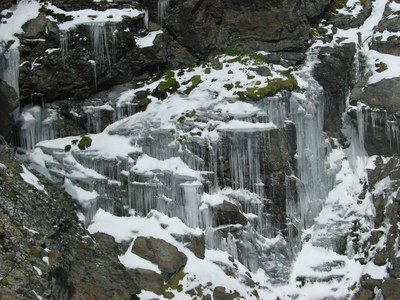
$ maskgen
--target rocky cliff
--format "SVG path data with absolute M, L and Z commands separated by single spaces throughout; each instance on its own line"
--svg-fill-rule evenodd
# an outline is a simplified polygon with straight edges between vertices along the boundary
M 398 0 L 334 1 L 291 0 L 285 1 L 199 1 L 195 0 L 97 1 L 62 0 L 49 2 L 23 0 L 16 5 L 10 0 L 1 3 L 0 86 L 1 123 L 0 132 L 7 142 L 13 141 L 19 155 L 25 162 L 18 161 L 7 147 L 1 147 L 0 164 L 2 224 L 1 238 L 4 261 L 1 271 L 2 297 L 28 299 L 154 299 L 283 299 L 395 299 L 399 293 L 398 182 L 399 127 L 397 94 L 400 62 L 397 49 L 400 30 L 398 23 L 400 5 Z M 26 166 L 31 167 L 48 177 L 42 177 Z

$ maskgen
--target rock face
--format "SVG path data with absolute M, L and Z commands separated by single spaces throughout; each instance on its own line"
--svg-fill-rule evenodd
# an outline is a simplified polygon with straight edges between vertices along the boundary
M 48 21 L 44 12 L 35 19 L 30 21 L 24 26 L 25 34 L 21 38 L 20 55 L 23 65 L 20 69 L 20 77 L 21 103 L 24 105 L 32 102 L 32 95 L 40 93 L 43 97 L 33 101 L 42 102 L 50 102 L 63 99 L 77 100 L 86 98 L 97 90 L 104 89 L 136 77 L 150 74 L 161 65 L 166 64 L 166 57 L 165 46 L 167 42 L 166 36 L 156 39 L 154 47 L 140 48 L 136 47 L 135 36 L 143 27 L 143 20 L 142 16 L 135 18 L 127 18 L 123 22 L 113 25 L 109 23 L 95 23 L 87 25 L 80 25 L 68 33 L 61 33 L 55 22 Z M 61 34 L 67 35 L 66 50 L 60 49 Z M 106 39 L 98 46 L 95 37 L 90 36 L 91 31 L 95 36 L 96 32 Z M 44 55 L 48 49 L 58 49 Z M 33 62 L 37 63 L 32 67 L 26 62 Z M 46 39 L 45 44 L 39 39 Z M 101 56 L 96 58 L 96 54 Z
M 169 2 L 165 20 L 160 20 L 157 14 L 157 2 L 153 1 L 142 3 L 148 7 L 151 21 L 163 24 L 164 32 L 156 37 L 153 47 L 138 48 L 136 40 L 148 33 L 144 23 L 144 13 L 132 18 L 126 18 L 120 23 L 112 23 L 78 25 L 69 32 L 60 31 L 58 24 L 68 20 L 68 16 L 55 13 L 43 6 L 40 15 L 23 26 L 25 32 L 19 36 L 21 44 L 19 48 L 21 59 L 20 77 L 21 101 L 22 106 L 36 102 L 50 102 L 63 99 L 81 100 L 96 92 L 130 80 L 147 79 L 158 70 L 168 68 L 176 68 L 193 64 L 200 59 L 204 59 L 228 47 L 279 52 L 281 56 L 295 64 L 303 60 L 304 40 L 308 34 L 310 21 L 316 20 L 326 9 L 330 1 L 313 1 L 293 0 L 280 2 L 259 0 L 251 2 L 234 0 L 230 1 L 190 1 L 174 0 Z M 144 7 L 133 1 L 103 2 L 91 4 L 74 1 L 56 1 L 52 3 L 67 11 L 90 8 L 94 8 L 103 11 L 109 8 L 125 8 L 129 7 L 143 9 Z M 96 59 L 90 30 L 98 30 L 104 37 L 109 58 L 102 61 Z M 31 98 L 36 94 L 41 94 L 39 98 Z
M 342 113 L 345 112 L 346 106 L 346 102 L 349 91 L 352 86 L 353 72 L 353 66 L 355 51 L 355 44 L 346 44 L 340 47 L 336 47 L 332 48 L 328 47 L 322 48 L 318 55 L 318 57 L 321 62 L 317 64 L 314 70 L 314 76 L 324 89 L 326 100 L 326 105 L 324 119 L 324 129 L 329 136 L 340 138 L 342 125 Z
M 0 136 L 3 136 L 8 143 L 12 142 L 13 136 L 13 125 L 14 121 L 12 115 L 13 111 L 18 108 L 19 104 L 15 91 L 6 83 L 0 79 L 0 121 L 1 119 L 0 126 Z
M 322 14 L 329 1 L 308 1 L 304 2 L 299 0 L 279 1 L 263 1 L 259 0 L 250 2 L 238 0 L 220 1 L 201 1 L 195 0 L 191 1 L 173 0 L 169 3 L 170 8 L 165 23 L 166 29 L 174 36 L 179 43 L 191 52 L 201 57 L 228 47 L 232 47 L 256 50 L 292 52 L 303 52 L 304 39 L 308 32 L 308 23 L 307 16 L 312 18 Z M 311 8 L 309 12 L 306 8 Z
M 93 238 L 79 225 L 71 199 L 57 187 L 49 183 L 45 178 L 38 175 L 40 182 L 44 184 L 46 194 L 22 180 L 20 174 L 22 170 L 20 166 L 21 162 L 14 158 L 11 149 L 0 145 L 0 161 L 3 165 L 0 170 L 0 299 L 34 299 L 36 294 L 47 299 L 135 299 L 135 295 L 141 291 L 117 259 L 118 251 L 112 238 L 103 234 L 97 234 Z

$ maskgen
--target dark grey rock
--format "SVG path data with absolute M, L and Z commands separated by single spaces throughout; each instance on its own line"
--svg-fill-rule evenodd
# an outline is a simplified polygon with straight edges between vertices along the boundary
M 128 271 L 132 279 L 143 289 L 149 291 L 151 291 L 157 294 L 162 294 L 164 290 L 164 280 L 165 280 L 164 276 L 153 271 L 145 269 L 137 268 L 138 269 L 128 270 Z
M 198 258 L 203 259 L 204 259 L 205 255 L 205 241 L 204 234 L 200 235 L 173 235 L 176 240 L 182 243 L 192 251 Z
M 19 103 L 17 95 L 14 89 L 7 84 L 7 83 L 0 79 L 0 121 L 1 119 L 0 126 L 0 136 L 3 136 L 7 143 L 11 143 L 13 138 L 13 133 L 14 129 L 13 128 L 14 120 L 12 115 L 13 111 L 19 107 Z
M 213 210 L 215 210 L 216 221 L 216 225 L 218 226 L 232 224 L 237 224 L 246 225 L 248 222 L 246 217 L 242 214 L 237 206 L 237 205 L 227 201 L 224 201 L 223 203 L 213 208 Z
M 161 239 L 157 239 L 152 237 L 137 237 L 132 248 L 132 252 L 150 261 L 159 266 L 160 270 L 168 275 L 172 275 L 177 272 L 186 264 L 187 260 L 186 255 L 180 252 L 176 247 Z

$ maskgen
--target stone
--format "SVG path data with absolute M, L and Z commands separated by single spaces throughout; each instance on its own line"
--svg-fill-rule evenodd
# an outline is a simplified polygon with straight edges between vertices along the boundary
M 187 260 L 186 255 L 179 251 L 176 247 L 165 241 L 161 239 L 157 239 L 152 237 L 143 237 L 141 236 L 136 238 L 132 248 L 132 252 L 141 257 L 159 266 L 160 270 L 170 276 L 174 274 L 180 270 L 186 264 Z
M 182 243 L 194 253 L 198 258 L 203 259 L 204 259 L 205 255 L 205 239 L 204 234 L 198 235 L 193 235 L 189 234 L 187 235 L 173 235 L 176 240 Z
M 303 52 L 304 40 L 308 30 L 308 21 L 306 15 L 307 7 L 313 7 L 309 17 L 321 16 L 329 2 L 328 0 L 320 1 L 307 1 L 306 6 L 302 0 L 276 1 L 267 1 L 257 0 L 252 2 L 231 0 L 227 1 L 218 0 L 214 1 L 210 0 L 204 1 L 194 0 L 188 1 L 179 0 L 170 2 L 168 17 L 165 21 L 165 26 L 182 46 L 188 49 L 191 53 L 195 53 L 201 58 L 218 52 L 227 47 L 233 47 L 251 50 Z
M 382 284 L 382 292 L 384 296 L 385 296 L 387 300 L 396 300 L 399 298 L 400 292 L 400 279 L 398 278 L 388 278 L 384 280 Z
M 216 286 L 213 292 L 213 299 L 216 300 L 235 300 L 234 295 L 227 293 L 226 289 L 224 287 L 218 286 L 217 288 Z
M 164 290 L 164 276 L 151 270 L 136 268 L 138 269 L 128 270 L 130 276 L 142 289 L 146 290 L 151 291 L 157 294 L 162 294 Z
M 213 206 L 213 211 L 215 211 L 216 224 L 218 226 L 232 224 L 238 224 L 245 225 L 248 223 L 247 219 L 240 211 L 237 205 L 227 201 L 223 201 L 223 203 L 214 207 Z
M 354 102 L 359 101 L 371 107 L 372 108 L 384 111 L 385 110 L 390 114 L 394 114 L 400 111 L 400 103 L 397 92 L 400 88 L 400 77 L 395 77 L 390 79 L 384 79 L 374 84 L 366 86 L 357 86 L 352 90 L 351 95 L 350 101 Z

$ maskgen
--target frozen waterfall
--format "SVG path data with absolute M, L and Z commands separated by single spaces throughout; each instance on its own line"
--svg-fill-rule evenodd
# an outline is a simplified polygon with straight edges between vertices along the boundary
M 53 125 L 54 121 L 58 119 L 58 112 L 52 108 L 44 109 L 39 106 L 34 106 L 30 108 L 23 111 L 20 118 L 22 123 L 19 134 L 20 138 L 20 146 L 25 149 L 30 150 L 34 149 L 35 145 L 39 142 L 45 140 L 55 139 L 58 135 Z
M 112 66 L 116 59 L 116 55 L 117 33 L 116 24 L 112 22 L 92 22 L 83 25 L 89 29 L 89 37 L 92 47 L 92 60 L 96 62 L 96 66 L 103 65 L 107 65 L 111 72 Z M 60 43 L 62 60 L 65 66 L 67 66 L 69 61 L 71 42 L 71 34 L 69 30 L 60 30 Z
M 19 76 L 20 54 L 18 48 L 3 49 L 0 45 L 0 78 L 13 87 L 19 98 Z
M 158 0 L 157 5 L 157 13 L 159 22 L 161 26 L 162 28 L 163 26 L 163 22 L 167 15 L 167 13 L 169 6 L 169 0 Z

